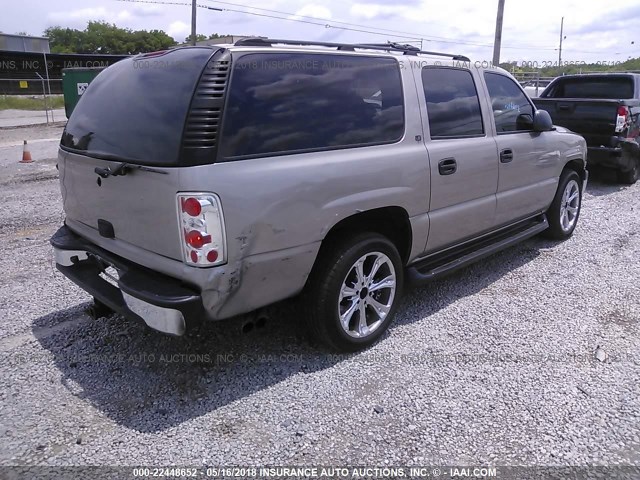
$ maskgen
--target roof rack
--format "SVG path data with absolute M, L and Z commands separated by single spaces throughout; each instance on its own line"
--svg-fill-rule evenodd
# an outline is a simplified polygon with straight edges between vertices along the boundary
M 355 51 L 355 49 L 360 49 L 381 50 L 401 52 L 405 55 L 415 55 L 422 54 L 426 55 L 448 57 L 454 60 L 469 62 L 470 60 L 467 56 L 460 55 L 427 51 L 421 50 L 415 46 L 390 42 L 385 44 L 349 44 L 315 41 L 286 40 L 257 37 L 250 37 L 236 41 L 234 45 L 239 46 L 272 46 L 275 44 L 279 44 L 305 46 L 316 46 L 333 47 L 341 51 Z

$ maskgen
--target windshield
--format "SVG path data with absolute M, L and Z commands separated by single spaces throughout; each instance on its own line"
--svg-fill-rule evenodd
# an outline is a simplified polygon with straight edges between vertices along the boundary
M 61 140 L 62 148 L 90 156 L 150 165 L 167 166 L 177 165 L 185 120 L 195 87 L 208 60 L 214 52 L 209 48 L 184 48 L 157 55 L 138 56 L 120 61 L 99 74 L 81 97 L 68 122 Z

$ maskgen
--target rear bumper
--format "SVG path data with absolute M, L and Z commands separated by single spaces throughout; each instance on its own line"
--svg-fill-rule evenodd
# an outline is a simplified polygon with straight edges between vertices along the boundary
M 55 255 L 56 267 L 67 277 L 94 297 L 112 309 L 131 319 L 141 320 L 153 329 L 174 335 L 183 335 L 188 326 L 201 320 L 205 315 L 201 296 L 197 289 L 185 284 L 181 281 L 143 267 L 107 251 L 83 239 L 64 225 L 54 235 L 51 240 Z M 99 275 L 110 265 L 118 272 L 117 288 Z
M 603 146 L 597 147 L 588 147 L 588 152 L 587 161 L 589 166 L 601 166 L 618 170 L 627 171 L 632 169 L 633 163 L 638 156 L 638 145 L 634 142 L 620 142 L 616 147 L 607 147 Z

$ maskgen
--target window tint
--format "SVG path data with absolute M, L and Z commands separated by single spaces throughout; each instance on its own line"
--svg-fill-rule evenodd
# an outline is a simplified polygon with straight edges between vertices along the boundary
M 90 156 L 111 158 L 135 163 L 169 166 L 179 165 L 179 152 L 185 120 L 195 87 L 212 51 L 204 48 L 175 49 L 163 55 L 150 58 L 136 57 L 121 60 L 100 73 L 92 82 L 76 106 L 67 124 L 61 140 L 62 147 Z
M 485 77 L 491 101 L 493 113 L 495 119 L 496 127 L 498 133 L 519 131 L 530 131 L 532 127 L 533 115 L 534 111 L 532 105 L 516 83 L 508 77 L 499 74 L 485 73 Z
M 553 98 L 588 98 L 611 99 L 624 99 L 633 98 L 633 80 L 628 77 L 598 77 L 593 78 L 576 78 L 559 80 L 554 86 L 547 96 Z
M 399 140 L 404 133 L 404 112 L 401 81 L 398 62 L 389 58 L 351 57 L 336 55 L 286 53 L 274 54 L 248 54 L 234 62 L 230 91 L 225 113 L 221 150 L 223 157 L 235 157 L 261 154 L 293 152 L 314 149 L 327 149 L 367 144 L 387 143 Z
M 422 79 L 428 114 L 431 138 L 461 136 L 482 135 L 484 132 L 478 95 L 471 73 L 465 70 L 446 68 L 424 68 L 422 72 Z

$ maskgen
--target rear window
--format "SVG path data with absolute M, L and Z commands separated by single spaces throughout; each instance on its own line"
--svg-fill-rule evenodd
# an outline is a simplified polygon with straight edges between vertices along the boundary
M 99 74 L 81 97 L 66 126 L 61 142 L 63 148 L 90 156 L 160 166 L 172 166 L 178 163 L 180 146 L 186 117 L 195 87 L 206 64 L 213 51 L 207 48 L 176 49 L 163 55 L 131 58 L 120 61 Z
M 281 154 L 397 142 L 404 133 L 404 112 L 401 80 L 398 62 L 391 58 L 361 57 L 338 55 L 295 53 L 275 53 L 271 54 L 246 54 L 234 62 L 229 95 L 226 103 L 223 132 L 219 150 L 223 157 L 234 158 L 268 154 Z
M 624 99 L 633 98 L 634 94 L 633 90 L 634 84 L 632 79 L 628 77 L 609 78 L 598 77 L 594 78 L 583 78 L 563 79 L 559 81 L 547 92 L 545 92 L 544 97 L 551 98 L 585 98 L 608 99 Z

